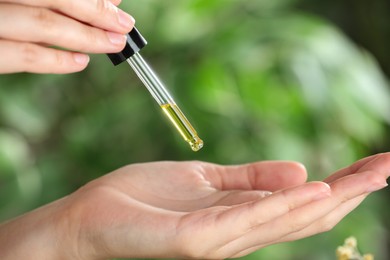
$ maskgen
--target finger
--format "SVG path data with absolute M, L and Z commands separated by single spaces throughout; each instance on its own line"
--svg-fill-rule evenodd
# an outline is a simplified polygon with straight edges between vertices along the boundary
M 312 201 L 321 199 L 330 195 L 330 189 L 327 184 L 319 182 L 314 182 L 278 192 L 260 200 L 232 207 L 215 212 L 213 207 L 208 210 L 186 214 L 179 223 L 181 223 L 177 228 L 178 235 L 177 238 L 182 242 L 179 244 L 187 244 L 191 247 L 195 243 L 200 243 L 204 241 L 195 241 L 195 237 L 202 239 L 207 238 L 208 241 L 216 241 L 216 244 L 210 242 L 210 246 L 214 246 L 213 250 L 216 254 L 211 258 L 225 258 L 224 250 L 221 253 L 216 249 L 230 242 L 239 238 L 259 225 L 266 223 Z M 199 224 L 194 231 L 194 223 Z
M 332 194 L 329 198 L 319 201 L 314 202 L 292 211 L 287 214 L 280 217 L 269 223 L 262 225 L 240 238 L 227 245 L 225 250 L 231 250 L 227 252 L 230 255 L 235 255 L 249 248 L 253 248 L 259 246 L 265 246 L 271 242 L 272 244 L 281 242 L 283 238 L 288 235 L 302 230 L 331 212 L 345 202 L 377 189 L 384 188 L 385 181 L 381 173 L 375 172 L 366 172 L 361 174 L 347 176 L 331 184 Z M 317 227 L 319 233 L 321 227 Z M 273 232 L 265 232 L 266 229 Z M 258 235 L 261 233 L 261 237 Z
M 209 206 L 231 206 L 245 203 L 253 201 L 259 200 L 266 197 L 271 195 L 272 193 L 268 191 L 262 191 L 258 190 L 252 191 L 247 191 L 236 190 L 232 191 L 224 191 L 219 194 L 214 195 L 218 196 L 218 200 L 213 203 L 213 204 Z
M 283 241 L 287 241 L 294 240 L 331 230 L 335 226 L 349 213 L 357 207 L 367 197 L 369 193 L 380 189 L 386 187 L 387 185 L 386 181 L 382 174 L 382 173 L 368 171 L 363 173 L 359 173 L 362 179 L 361 182 L 365 183 L 366 191 L 363 195 L 348 200 L 344 198 L 347 202 L 342 203 L 329 213 L 322 217 L 318 219 L 310 225 L 302 230 L 298 232 L 290 234 L 283 239 Z M 332 187 L 338 184 L 331 184 L 331 188 Z M 369 179 L 377 179 L 373 181 Z M 377 177 L 372 176 L 377 174 Z M 354 184 L 359 186 L 359 183 Z M 353 178 L 352 176 L 348 178 Z
M 378 154 L 367 157 L 360 160 L 356 162 L 351 165 L 340 170 L 330 176 L 324 180 L 325 182 L 329 183 L 343 177 L 347 175 L 354 174 L 358 172 L 370 170 L 378 170 L 375 168 L 379 167 L 379 170 L 383 172 L 388 174 L 390 171 L 390 153 L 381 153 L 383 154 Z
M 299 185 L 305 182 L 307 178 L 306 170 L 302 164 L 294 162 L 270 161 L 263 161 L 254 163 L 234 166 L 216 166 L 214 171 L 209 171 L 206 173 L 206 177 L 216 189 L 225 190 L 250 190 L 254 189 L 259 190 L 265 190 L 274 191 Z
M 17 4 L 40 7 L 57 11 L 75 19 L 99 28 L 110 31 L 125 34 L 130 31 L 134 24 L 134 19 L 128 14 L 116 7 L 116 5 L 121 1 L 96 0 L 58 0 L 54 1 L 50 0 L 38 0 L 34 1 L 28 0 L 4 0 L 1 2 L 17 3 Z
M 123 49 L 126 41 L 125 35 L 110 32 L 106 32 L 102 30 L 88 26 L 72 19 L 59 14 L 50 10 L 27 6 L 19 7 L 17 5 L 1 4 L 0 13 L 0 17 L 2 17 L 2 22 L 0 26 L 0 37 L 4 39 L 29 42 L 44 43 L 82 52 L 104 52 L 108 53 L 117 52 Z
M 191 200 L 172 200 L 173 204 L 166 207 L 172 210 L 184 212 L 189 212 L 202 209 L 219 206 L 232 206 L 262 199 L 272 194 L 272 192 L 267 191 L 253 190 L 249 191 L 235 190 L 230 190 L 228 191 L 218 191 L 212 194 L 201 199 Z
M 0 64 L 0 73 L 28 72 L 39 73 L 70 73 L 83 70 L 87 65 L 89 61 L 89 57 L 85 54 L 75 53 L 43 47 L 35 44 L 15 42 L 10 41 L 0 40 Z
M 110 2 L 116 6 L 118 6 L 121 2 L 121 0 L 110 0 Z
M 313 201 L 327 197 L 330 195 L 330 189 L 327 184 L 320 182 L 312 182 L 293 188 L 280 191 L 260 200 L 234 207 L 222 213 L 219 217 L 220 223 L 231 221 L 232 217 L 242 219 L 237 226 L 237 230 L 240 230 L 242 234 L 252 229 L 261 224 L 266 223 L 293 210 L 294 209 Z
M 284 237 L 276 242 L 279 243 L 294 241 L 304 238 L 309 237 L 322 232 L 325 232 L 331 229 L 345 217 L 349 213 L 354 209 L 365 199 L 367 195 L 362 195 L 346 202 L 341 205 L 334 210 L 329 214 L 315 222 L 310 225 L 302 230 L 290 234 Z M 260 249 L 268 246 L 275 243 L 267 243 L 260 246 L 255 246 L 244 250 L 230 257 L 232 258 L 236 258 L 244 256 L 254 252 Z M 319 232 L 319 225 L 321 230 Z
M 329 231 L 335 227 L 343 218 L 360 205 L 363 200 L 369 195 L 365 194 L 360 196 L 343 203 L 336 208 L 328 214 L 312 223 L 312 224 L 302 230 L 298 231 L 299 232 L 292 233 L 281 239 L 281 242 L 293 241 L 299 239 L 321 233 Z

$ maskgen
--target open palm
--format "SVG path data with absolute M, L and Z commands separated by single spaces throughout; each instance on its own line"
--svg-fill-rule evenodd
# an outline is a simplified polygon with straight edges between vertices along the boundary
M 100 257 L 168 257 L 210 259 L 220 259 L 245 255 L 267 245 L 301 238 L 331 229 L 335 224 L 360 203 L 369 192 L 385 187 L 390 167 L 390 154 L 383 154 L 364 159 L 349 167 L 338 171 L 324 182 L 306 182 L 306 171 L 299 163 L 268 161 L 236 166 L 224 166 L 202 162 L 160 162 L 130 165 L 93 181 L 67 198 L 64 204 L 68 223 L 78 223 L 70 226 L 69 232 L 79 234 L 78 247 L 95 250 L 80 251 L 81 256 L 93 258 L 93 254 Z

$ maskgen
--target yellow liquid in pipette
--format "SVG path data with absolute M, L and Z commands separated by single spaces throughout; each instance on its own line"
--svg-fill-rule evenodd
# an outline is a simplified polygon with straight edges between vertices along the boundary
M 180 109 L 176 104 L 165 104 L 161 105 L 161 107 L 164 112 L 180 133 L 186 142 L 190 144 L 192 151 L 196 151 L 200 150 L 203 146 L 203 141 L 198 137 L 197 133 Z

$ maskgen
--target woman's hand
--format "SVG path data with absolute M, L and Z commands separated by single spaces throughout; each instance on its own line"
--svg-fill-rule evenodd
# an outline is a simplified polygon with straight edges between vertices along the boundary
M 370 192 L 383 188 L 390 173 L 390 154 L 380 154 L 362 160 L 347 168 L 338 171 L 323 182 L 306 182 L 306 173 L 302 165 L 291 162 L 268 161 L 236 166 L 224 166 L 202 162 L 160 162 L 130 165 L 91 182 L 71 195 L 50 205 L 3 225 L 0 229 L 0 253 L 1 259 L 11 256 L 22 259 L 34 253 L 40 257 L 47 255 L 69 259 L 101 259 L 113 257 L 220 259 L 243 256 L 263 247 L 281 242 L 298 239 L 329 230 L 360 203 Z M 52 251 L 38 253 L 44 249 Z M 7 254 L 2 252 L 10 252 L 15 254 Z
M 129 15 L 116 7 L 121 0 L 4 0 L 0 0 L 0 73 L 26 72 L 43 73 L 69 73 L 82 70 L 88 65 L 89 57 L 83 52 L 92 53 L 112 53 L 121 51 L 124 47 L 126 40 L 125 34 L 129 32 L 134 25 L 134 19 Z M 50 48 L 54 46 L 62 48 Z

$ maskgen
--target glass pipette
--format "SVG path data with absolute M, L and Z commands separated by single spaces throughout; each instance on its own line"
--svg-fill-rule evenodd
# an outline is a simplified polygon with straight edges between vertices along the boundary
M 167 90 L 157 76 L 145 61 L 139 53 L 139 52 L 147 43 L 138 30 L 134 27 L 132 31 L 127 36 L 127 42 L 126 46 L 122 52 L 108 55 L 115 66 L 126 60 L 130 65 L 145 86 L 164 112 L 164 113 L 179 132 L 183 138 L 190 146 L 193 151 L 199 151 L 203 146 L 203 142 L 199 137 L 196 131 L 177 105 Z

